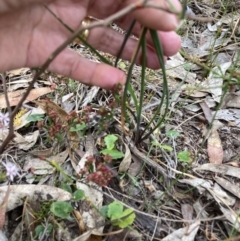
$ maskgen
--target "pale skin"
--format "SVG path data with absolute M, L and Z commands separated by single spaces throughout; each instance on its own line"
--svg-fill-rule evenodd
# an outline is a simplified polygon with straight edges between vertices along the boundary
M 54 50 L 66 40 L 70 35 L 69 31 L 56 20 L 42 4 L 45 4 L 60 18 L 73 29 L 77 29 L 85 16 L 90 15 L 100 19 L 104 19 L 114 13 L 131 3 L 137 0 L 42 0 L 0 0 L 0 72 L 23 67 L 40 67 Z M 111 89 L 118 83 L 125 84 L 125 74 L 120 70 L 105 64 L 92 62 L 68 49 L 64 49 L 49 66 L 49 70 L 65 76 L 67 76 L 86 84 Z M 158 31 L 163 47 L 165 57 L 176 54 L 180 47 L 180 37 L 173 31 L 177 28 L 178 21 L 175 15 L 154 9 L 136 10 L 121 19 L 116 23 L 124 29 L 127 29 L 131 21 L 136 18 L 139 23 L 135 27 L 133 32 L 137 37 L 140 32 L 140 23 L 145 26 L 149 27 Z M 107 27 L 96 28 L 91 30 L 87 40 L 96 49 L 116 55 L 118 52 L 124 37 L 119 33 Z M 148 35 L 147 66 L 153 69 L 157 69 L 160 67 L 155 53 L 152 47 L 151 39 Z M 125 60 L 130 60 L 136 45 L 136 40 L 130 39 L 127 43 L 122 56 Z M 182 10 L 178 0 L 171 0 L 178 11 Z M 166 0 L 154 0 L 155 3 L 166 6 Z M 140 63 L 141 56 L 139 56 L 138 63 Z

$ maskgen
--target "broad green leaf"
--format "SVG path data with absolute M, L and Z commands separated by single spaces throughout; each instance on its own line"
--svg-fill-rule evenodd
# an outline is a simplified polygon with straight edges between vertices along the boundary
M 115 227 L 116 226 L 119 226 L 120 228 L 124 228 L 129 226 L 132 225 L 133 221 L 134 222 L 136 216 L 132 209 L 128 209 L 124 210 L 124 211 L 122 215 L 123 216 L 119 218 L 121 219 L 116 222 L 114 222 Z
M 44 227 L 42 225 L 38 225 L 35 229 L 35 239 L 37 237 L 44 231 Z
M 86 124 L 84 123 L 80 124 L 78 124 L 74 127 L 71 127 L 70 130 L 71 132 L 75 132 L 80 131 L 86 129 Z
M 42 114 L 32 114 L 34 115 L 29 115 L 26 119 L 27 121 L 32 122 L 40 121 L 44 119 L 44 115 Z
M 113 160 L 114 159 L 118 159 L 124 157 L 124 154 L 121 152 L 115 149 L 109 150 L 110 149 L 105 149 L 101 151 L 102 154 L 111 156 Z
M 40 234 L 44 232 L 49 234 L 50 233 L 51 233 L 53 229 L 53 225 L 49 223 L 46 229 L 43 225 L 38 225 L 35 229 L 35 238 L 39 237 Z
M 181 151 L 183 152 L 179 152 L 177 156 L 180 162 L 190 162 L 191 160 L 190 153 L 187 151 Z
M 70 185 L 66 184 L 67 183 L 62 183 L 61 186 L 62 189 L 70 193 L 72 193 L 72 189 L 71 189 Z
M 118 219 L 118 218 L 122 216 L 123 212 L 123 205 L 120 203 L 116 201 L 112 202 L 112 203 L 108 205 L 108 209 L 107 216 L 112 220 Z
M 119 66 L 120 68 L 125 69 L 126 68 L 126 64 L 122 61 L 120 63 L 119 61 Z
M 170 130 L 166 132 L 166 136 L 167 136 L 171 138 L 177 138 L 180 134 L 178 131 L 174 130 Z
M 111 135 L 107 135 L 104 139 L 105 144 L 108 150 L 112 150 L 114 148 L 115 144 L 116 140 L 117 142 L 118 137 L 112 134 Z
M 187 63 L 183 65 L 183 67 L 186 71 L 190 71 L 192 67 L 192 64 L 191 63 Z
M 73 207 L 68 203 L 63 201 L 59 201 L 52 203 L 50 209 L 51 212 L 56 216 L 62 218 L 69 218 L 69 214 L 73 211 Z
M 85 194 L 84 191 L 79 189 L 80 190 L 76 190 L 73 195 L 75 200 L 77 201 L 81 200 L 85 198 Z
M 102 208 L 100 210 L 101 215 L 105 218 L 109 217 L 108 216 L 108 205 L 106 205 L 102 206 Z

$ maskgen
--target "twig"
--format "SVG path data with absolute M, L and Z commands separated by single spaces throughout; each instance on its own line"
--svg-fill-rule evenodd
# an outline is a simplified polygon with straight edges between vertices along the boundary
M 4 72 L 5 73 L 1 74 L 3 86 L 3 88 L 5 99 L 7 106 L 9 116 L 11 115 L 11 111 L 10 104 L 7 92 L 6 81 L 6 73 Z
M 198 4 L 196 0 L 194 0 L 194 3 L 196 7 L 197 7 L 200 12 L 203 12 L 203 10 Z
M 162 176 L 164 176 L 164 178 L 167 178 L 166 171 L 157 163 L 150 158 L 145 155 L 139 151 L 135 145 L 130 142 L 129 145 L 130 150 L 134 153 L 133 154 L 144 161 L 144 163 L 150 166 L 156 170 L 160 173 L 161 173 Z

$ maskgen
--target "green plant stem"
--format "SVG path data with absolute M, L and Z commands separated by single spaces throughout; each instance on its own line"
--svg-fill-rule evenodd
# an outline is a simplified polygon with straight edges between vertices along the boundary
M 122 125 L 124 125 L 124 118 L 128 117 L 127 116 L 126 109 L 127 111 L 126 105 L 127 107 L 127 93 L 129 92 L 134 101 L 135 106 L 138 111 L 138 105 L 136 96 L 130 83 L 132 75 L 133 68 L 135 64 L 142 42 L 143 37 L 146 33 L 147 29 L 145 28 L 143 28 L 141 32 L 140 38 L 137 45 L 133 55 L 132 58 L 131 63 L 128 70 L 127 78 L 123 95 L 122 106 Z
M 131 23 L 127 31 L 126 30 L 126 34 L 122 43 L 119 51 L 116 57 L 116 58 L 114 66 L 117 67 L 117 64 L 121 56 L 127 41 L 130 36 L 134 26 L 136 22 L 135 18 Z
M 163 122 L 164 121 L 167 114 L 169 103 L 169 96 L 168 85 L 167 81 L 165 65 L 164 60 L 164 55 L 161 43 L 158 36 L 157 32 L 154 30 L 150 30 L 151 36 L 157 53 L 158 59 L 162 69 L 163 77 L 163 91 L 161 100 L 159 105 L 154 115 L 141 135 L 140 142 L 149 137 Z M 165 110 L 162 116 L 153 129 L 149 131 L 145 136 L 144 133 L 148 130 L 155 119 L 160 113 L 164 102 L 164 99 L 166 99 L 165 104 Z
M 145 85 L 145 81 L 146 63 L 146 34 L 144 34 L 141 42 L 142 50 L 142 59 L 141 66 L 142 64 L 141 73 L 141 81 L 140 96 L 139 107 L 137 110 L 137 125 L 136 129 L 135 144 L 138 143 L 140 135 L 140 130 L 141 116 L 143 103 L 144 99 Z

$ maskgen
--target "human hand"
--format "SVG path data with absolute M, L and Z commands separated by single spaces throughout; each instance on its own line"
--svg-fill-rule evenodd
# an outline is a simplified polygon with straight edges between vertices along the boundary
M 136 0 L 106 0 L 102 1 L 84 0 L 11 0 L 11 6 L 8 0 L 0 0 L 0 72 L 23 67 L 37 67 L 42 65 L 53 51 L 72 34 L 54 18 L 44 6 L 43 3 L 49 8 L 72 29 L 77 29 L 86 15 L 90 15 L 100 19 L 106 18 L 131 3 L 136 2 Z M 110 89 L 117 83 L 125 84 L 125 74 L 120 70 L 106 64 L 91 62 L 78 54 L 68 49 L 64 49 L 53 61 L 49 66 L 49 70 L 72 78 L 89 85 L 94 85 Z M 160 10 L 152 9 L 137 10 L 125 16 L 116 22 L 122 29 L 127 29 L 134 17 L 138 22 L 133 30 L 133 35 L 138 36 L 142 25 L 158 30 L 163 47 L 165 56 L 170 56 L 175 54 L 180 48 L 180 39 L 174 31 L 177 25 L 177 17 L 173 15 Z M 110 28 L 105 27 L 91 29 L 87 41 L 96 49 L 115 55 L 117 54 L 122 43 L 124 36 Z M 155 69 L 159 68 L 158 57 L 153 49 L 150 36 L 148 36 L 147 63 L 148 67 Z M 130 60 L 136 45 L 136 40 L 130 38 L 125 47 L 121 58 Z M 165 0 L 155 0 L 155 3 L 167 6 Z M 177 0 L 172 0 L 178 10 L 182 8 Z M 139 56 L 138 63 L 140 63 L 141 56 Z

